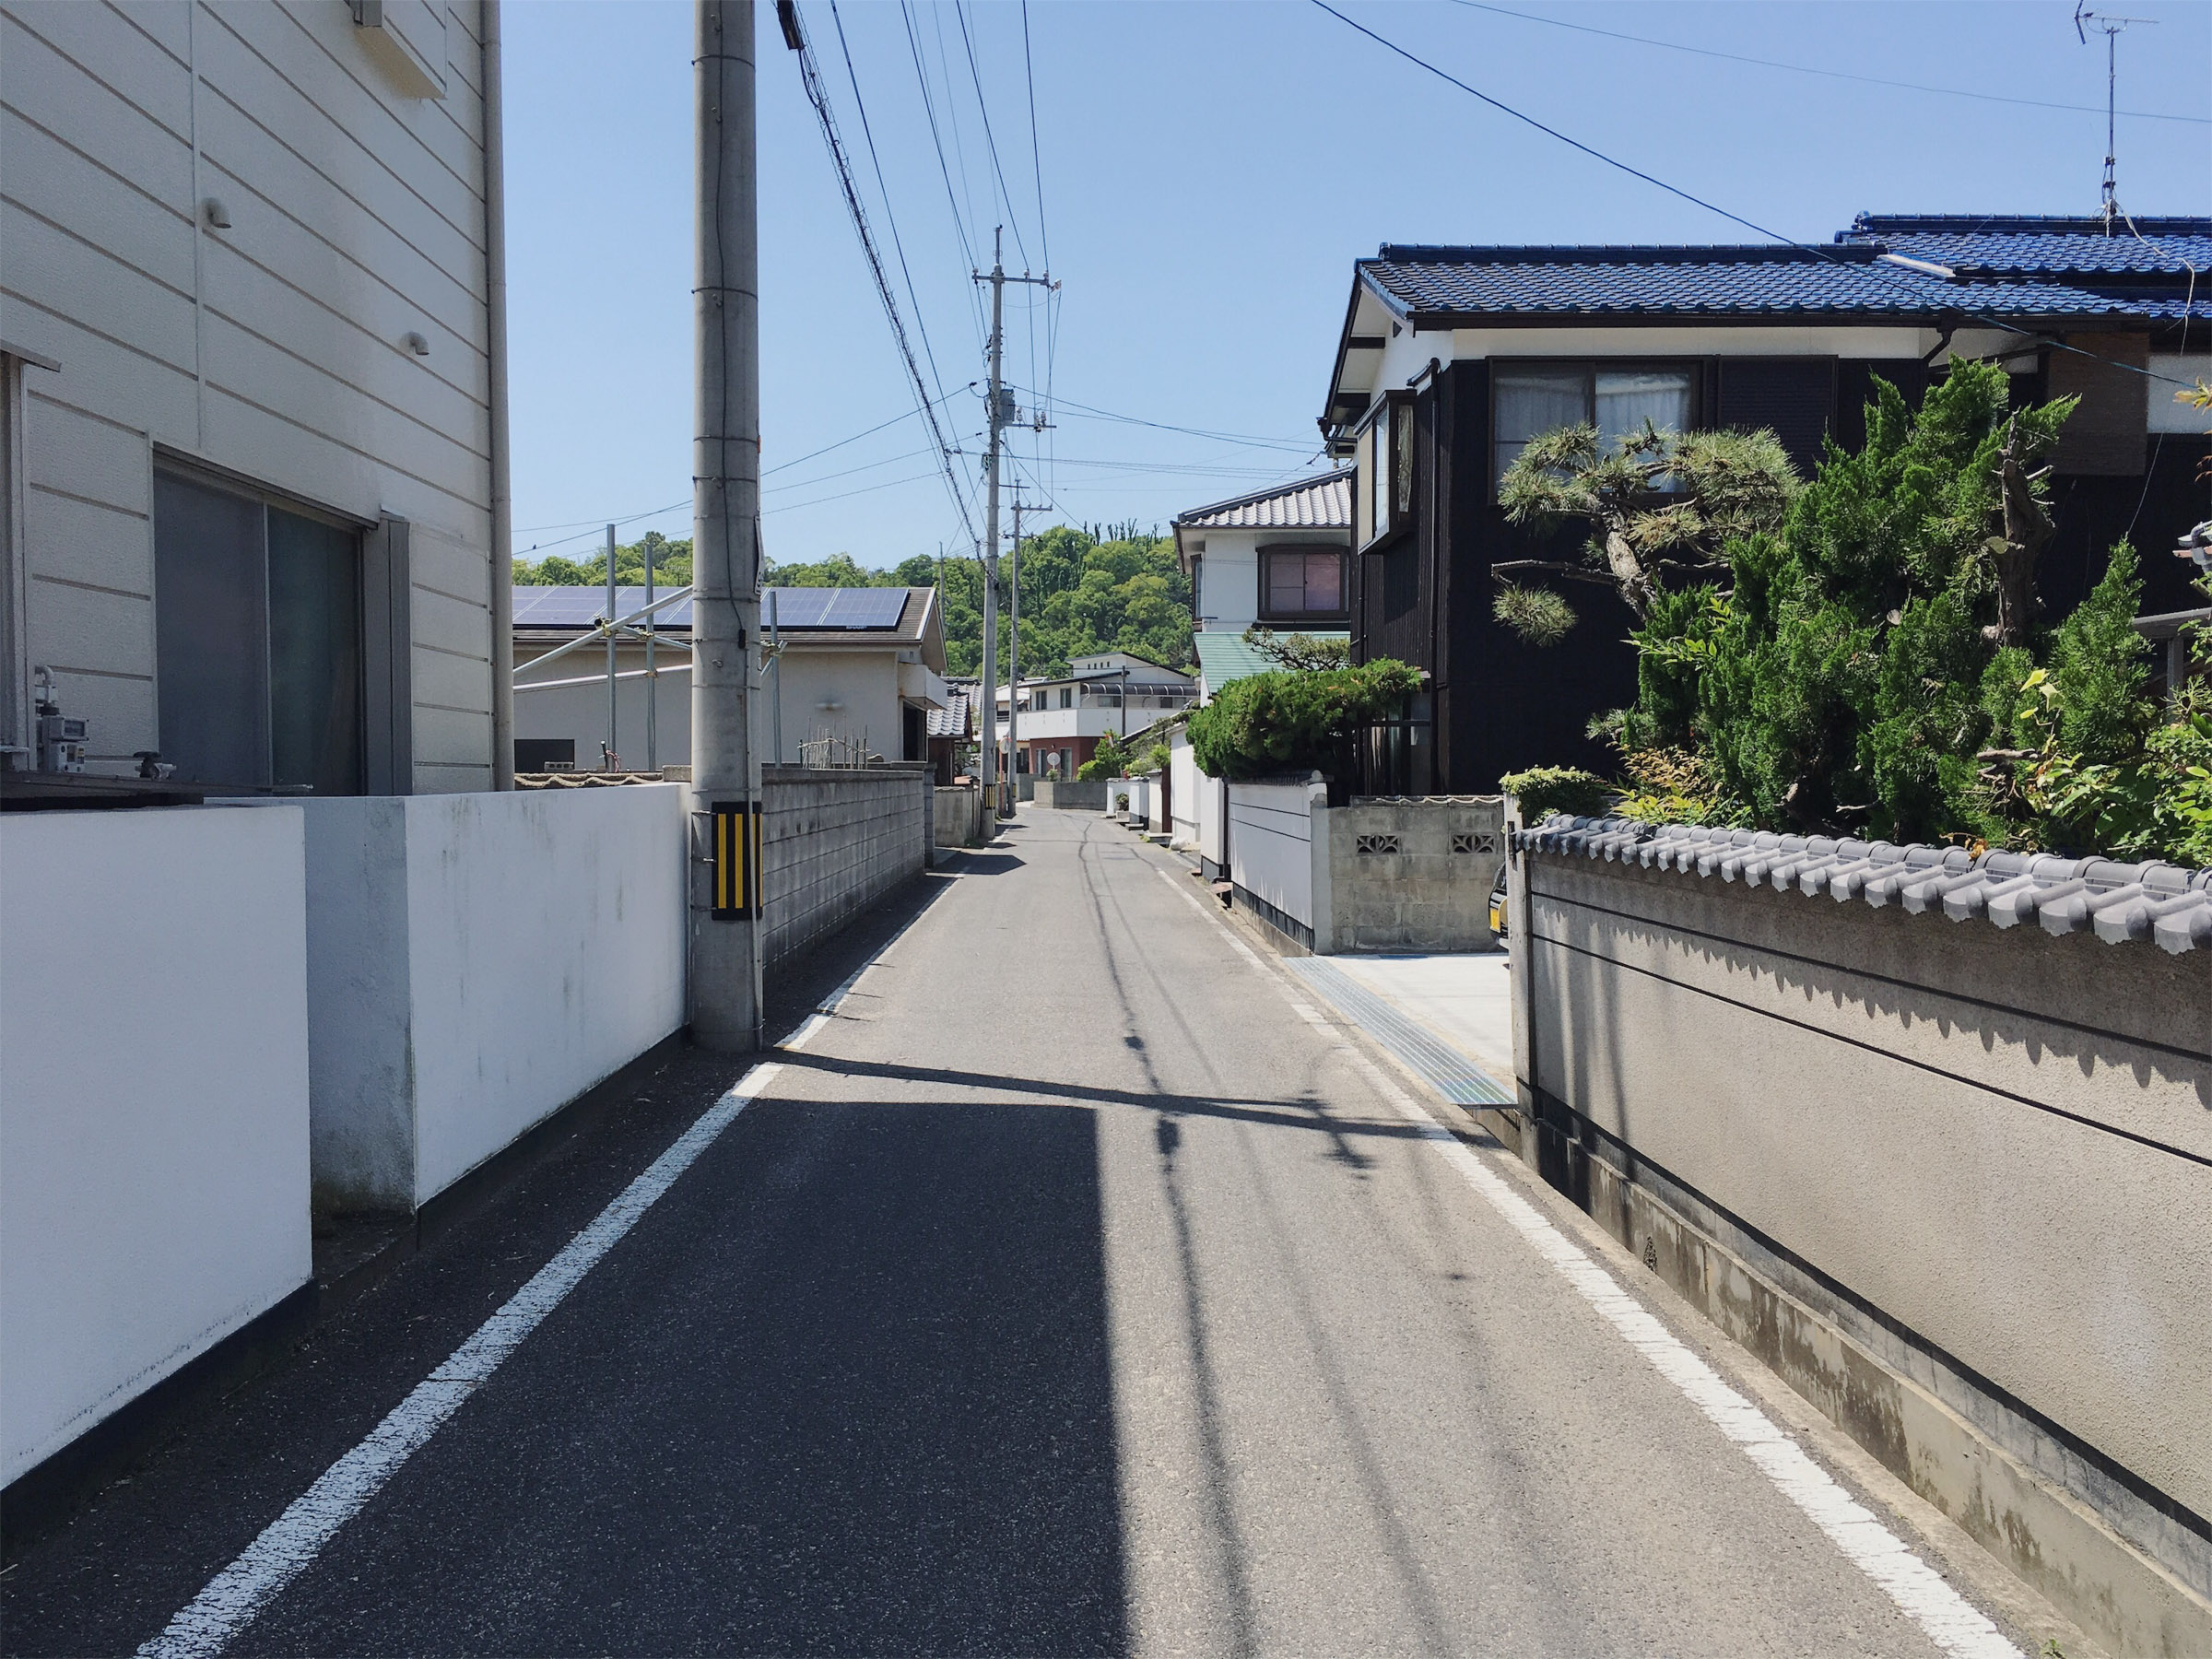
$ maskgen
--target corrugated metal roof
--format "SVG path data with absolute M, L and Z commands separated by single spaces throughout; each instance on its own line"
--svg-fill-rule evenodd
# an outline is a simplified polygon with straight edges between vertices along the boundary
M 1241 633 L 1201 630 L 1194 635 L 1200 681 L 1208 699 L 1235 680 L 1279 669 L 1283 665 L 1244 640 Z M 1301 637 L 1321 640 L 1349 641 L 1347 630 L 1299 630 Z
M 1981 919 L 2006 929 L 2033 922 L 2053 935 L 2089 931 L 2109 944 L 2150 940 L 2173 954 L 2212 947 L 2212 872 L 2168 865 L 1998 852 L 1972 855 L 1961 849 L 1671 825 L 1657 827 L 1624 818 L 1575 818 L 1561 814 L 1518 834 L 1521 845 L 1754 885 L 1883 907 L 1895 902 L 1907 913 L 1936 912 L 1955 921 Z
M 1961 310 L 2015 316 L 2090 316 L 2154 320 L 2183 315 L 2182 298 L 2124 287 L 2105 291 L 2053 281 L 1950 280 L 1879 261 L 1882 244 L 1856 241 L 1817 251 L 1783 245 L 1687 247 L 1441 247 L 1384 245 L 1378 258 L 1358 262 L 1359 271 L 1404 312 L 1474 315 L 1925 316 Z
M 1186 512 L 1174 519 L 1174 524 L 1182 529 L 1218 528 L 1350 528 L 1352 473 L 1347 469 L 1288 484 Z

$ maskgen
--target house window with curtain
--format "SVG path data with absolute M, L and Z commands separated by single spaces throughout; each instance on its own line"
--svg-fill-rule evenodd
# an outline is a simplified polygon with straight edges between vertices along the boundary
M 1341 549 L 1282 548 L 1261 550 L 1263 618 L 1269 620 L 1339 619 L 1347 616 L 1345 573 L 1346 553 Z
M 1661 431 L 1685 432 L 1696 427 L 1698 372 L 1693 366 L 1532 363 L 1493 368 L 1493 488 L 1532 440 L 1567 426 L 1595 426 L 1603 450 L 1610 453 L 1643 431 L 1647 421 Z

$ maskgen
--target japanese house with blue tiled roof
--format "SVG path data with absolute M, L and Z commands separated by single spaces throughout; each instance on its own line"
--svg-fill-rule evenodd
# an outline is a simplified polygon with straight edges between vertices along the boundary
M 1632 700 L 1635 685 L 1626 606 L 1578 594 L 1583 620 L 1561 645 L 1532 648 L 1493 620 L 1494 564 L 1567 552 L 1506 523 L 1496 503 L 1497 478 L 1531 436 L 1575 422 L 1625 434 L 1650 418 L 1663 428 L 1771 428 L 1808 470 L 1829 436 L 1852 448 L 1863 440 L 1863 408 L 1877 374 L 1915 400 L 1954 359 L 1994 359 L 2012 375 L 2018 400 L 2079 397 L 2053 464 L 2053 538 L 2038 574 L 2047 618 L 2068 611 L 2102 571 L 2107 548 L 2129 531 L 2145 559 L 2147 613 L 2174 612 L 2197 604 L 2185 565 L 2160 554 L 2212 511 L 2212 488 L 2195 477 L 2206 451 L 2203 414 L 2173 401 L 2175 385 L 2212 376 L 2212 318 L 2194 271 L 2212 276 L 2212 218 L 2136 218 L 2134 234 L 2107 235 L 2100 219 L 1865 215 L 1829 244 L 1544 247 L 1392 245 L 1358 263 L 1320 425 L 1330 453 L 1354 463 L 1353 519 L 1345 605 L 1355 660 L 1395 656 L 1429 671 L 1429 688 L 1411 713 L 1428 727 L 1406 752 L 1436 757 L 1421 774 L 1386 781 L 1398 790 L 1491 791 L 1501 774 L 1533 764 L 1610 765 L 1585 728 L 1591 715 Z

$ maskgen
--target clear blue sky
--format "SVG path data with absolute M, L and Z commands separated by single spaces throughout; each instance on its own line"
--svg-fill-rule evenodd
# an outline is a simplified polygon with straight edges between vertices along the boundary
M 1020 6 L 1000 0 L 965 5 L 974 70 L 952 5 L 910 4 L 951 177 L 941 171 L 900 7 L 848 0 L 841 16 L 889 198 L 887 217 L 828 0 L 801 4 L 902 304 L 890 228 L 897 224 L 952 431 L 973 446 L 982 428 L 982 331 L 960 226 L 987 265 L 991 226 L 1006 222 L 1009 269 L 1044 265 L 1062 281 L 1056 346 L 1030 290 L 1008 289 L 1008 378 L 1041 387 L 1050 359 L 1056 431 L 1021 441 L 1025 466 L 1067 522 L 1156 522 L 1295 471 L 1309 458 L 1354 261 L 1383 241 L 1750 241 L 1753 234 L 1573 152 L 1394 57 L 1310 4 L 1030 4 L 1039 153 L 1033 157 Z M 1826 241 L 1858 211 L 2093 213 L 2104 149 L 2104 49 L 2077 43 L 2068 4 L 1540 5 L 1338 4 L 1363 23 L 1535 117 L 1790 238 Z M 690 6 L 660 0 L 511 0 L 506 15 L 516 550 L 590 551 L 594 523 L 687 502 L 620 531 L 688 535 L 691 243 Z M 841 550 L 877 567 L 965 538 L 933 460 L 791 55 L 765 4 L 759 19 L 764 529 L 771 558 L 815 559 Z M 2212 6 L 2128 0 L 2138 25 L 2120 41 L 2122 109 L 2203 115 L 2212 70 Z M 2119 196 L 2135 213 L 2212 213 L 2212 125 L 2122 116 Z M 1592 29 L 1855 75 L 2094 110 L 2090 112 L 1895 88 L 1611 39 Z M 1242 444 L 1101 418 L 1076 406 L 1265 441 Z M 976 93 L 978 77 L 1012 209 L 1000 205 Z M 888 420 L 886 429 L 811 460 L 800 458 Z

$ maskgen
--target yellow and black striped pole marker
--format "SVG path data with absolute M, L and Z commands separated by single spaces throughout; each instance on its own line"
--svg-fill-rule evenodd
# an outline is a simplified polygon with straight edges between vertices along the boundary
M 713 875 L 712 915 L 714 920 L 743 920 L 756 915 L 760 902 L 761 815 L 759 803 L 717 803 L 712 807 Z

